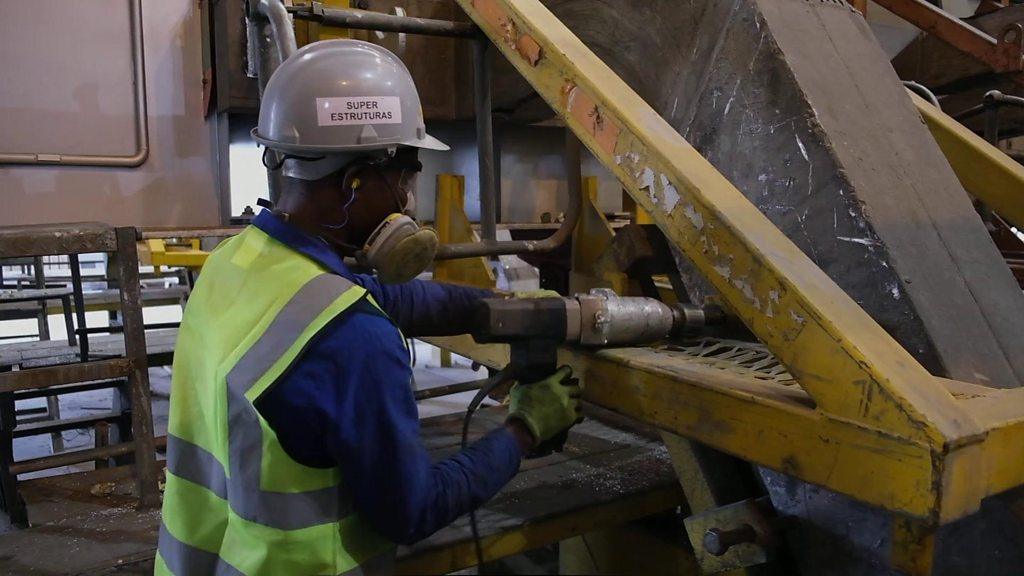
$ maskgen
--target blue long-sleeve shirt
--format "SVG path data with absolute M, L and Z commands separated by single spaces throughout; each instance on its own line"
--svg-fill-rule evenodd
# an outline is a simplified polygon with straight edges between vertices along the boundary
M 343 479 L 351 493 L 355 510 L 384 536 L 402 545 L 420 540 L 490 499 L 518 470 L 522 454 L 514 436 L 504 428 L 497 429 L 456 455 L 434 464 L 421 443 L 417 410 L 410 384 L 411 376 L 408 353 L 392 320 L 408 335 L 443 335 L 463 333 L 469 329 L 470 307 L 476 299 L 493 295 L 490 291 L 417 280 L 399 285 L 382 285 L 372 276 L 353 274 L 329 245 L 302 232 L 265 210 L 252 223 L 280 242 L 367 289 L 387 316 L 363 299 L 323 330 L 284 376 L 255 403 L 258 410 L 275 432 L 284 450 L 299 463 L 315 467 L 340 466 Z

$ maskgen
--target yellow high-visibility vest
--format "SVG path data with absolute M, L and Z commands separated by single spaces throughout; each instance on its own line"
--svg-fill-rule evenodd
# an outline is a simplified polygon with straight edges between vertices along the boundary
M 379 535 L 352 509 L 352 499 L 345 491 L 341 470 L 313 468 L 298 463 L 285 453 L 275 434 L 253 404 L 286 371 L 318 333 L 367 294 L 365 290 L 251 226 L 237 236 L 221 244 L 209 257 L 185 310 L 175 351 L 168 427 L 167 476 L 155 573 L 180 576 L 225 575 L 357 574 L 387 573 L 393 565 L 394 545 Z

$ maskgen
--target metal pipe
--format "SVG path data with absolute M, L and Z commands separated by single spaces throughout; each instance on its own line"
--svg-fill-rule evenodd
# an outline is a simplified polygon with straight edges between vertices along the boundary
M 1024 98 L 1005 94 L 997 90 L 993 90 L 986 93 L 983 98 L 985 103 L 994 103 L 1000 106 L 1024 107 Z
M 978 115 L 982 113 L 986 110 L 986 106 L 983 104 L 979 104 L 966 109 L 952 115 L 953 119 L 961 122 Z
M 932 91 L 922 84 L 912 81 L 902 81 L 905 87 L 913 91 L 928 101 L 937 108 L 941 110 L 941 106 L 939 100 Z
M 11 463 L 9 469 L 12 475 L 17 475 L 76 464 L 93 460 L 111 458 L 131 453 L 135 448 L 135 441 L 130 441 L 124 443 L 90 449 L 62 453 Z
M 414 397 L 416 401 L 451 395 L 473 390 L 478 390 L 490 380 L 488 379 L 477 380 L 435 387 L 422 390 L 418 390 L 414 392 Z
M 75 314 L 77 322 L 77 329 L 87 328 L 84 300 L 84 294 L 83 281 L 81 275 L 80 263 L 78 254 L 69 254 L 69 266 L 71 274 L 72 287 L 75 310 Z M 80 359 L 81 362 L 87 362 L 89 357 L 89 347 L 88 336 L 84 334 L 79 337 Z
M 249 74 L 258 78 L 258 92 L 261 100 L 267 83 L 279 65 L 296 51 L 297 46 L 290 18 L 282 0 L 250 0 L 250 13 L 247 22 L 247 47 L 250 70 Z M 267 169 L 269 198 L 273 203 L 279 200 L 282 184 L 281 172 Z
M 245 228 L 241 226 L 237 227 L 184 228 L 140 228 L 139 240 L 156 239 L 189 238 L 224 238 L 234 236 L 242 232 Z
M 542 240 L 512 241 L 487 241 L 440 245 L 434 260 L 443 260 L 487 256 L 549 252 L 557 248 L 570 238 L 580 217 L 583 202 L 582 195 L 581 156 L 582 150 L 580 140 L 568 129 L 566 135 L 565 165 L 568 178 L 569 203 L 565 219 L 555 233 Z
M 999 113 L 1000 105 L 994 101 L 989 101 L 986 96 L 984 123 L 984 139 L 993 145 L 998 147 L 999 137 Z
M 39 153 L 0 153 L 0 164 L 74 165 L 81 166 L 126 167 L 137 167 L 143 164 L 149 157 L 148 117 L 141 0 L 129 0 L 131 27 L 130 33 L 131 43 L 134 90 L 135 139 L 136 149 L 134 153 L 128 156 Z
M 287 9 L 284 4 L 283 0 L 257 0 L 256 11 L 267 19 L 271 27 L 273 40 L 277 48 L 279 63 L 288 59 L 297 49 L 297 44 L 292 25 Z
M 483 38 L 474 42 L 473 60 L 474 64 L 474 97 L 479 176 L 480 218 L 482 241 L 496 241 L 496 181 L 494 157 L 491 94 L 491 67 L 490 40 Z
M 318 4 L 311 6 L 297 6 L 288 8 L 295 18 L 317 22 L 323 25 L 352 29 L 356 29 L 447 37 L 475 38 L 481 36 L 478 28 L 470 23 L 392 15 L 370 11 L 341 8 L 326 8 Z

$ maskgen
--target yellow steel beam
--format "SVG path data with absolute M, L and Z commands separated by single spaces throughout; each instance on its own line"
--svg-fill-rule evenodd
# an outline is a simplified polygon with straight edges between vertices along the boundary
M 580 216 L 573 234 L 570 277 L 570 293 L 586 292 L 595 287 L 609 287 L 621 295 L 625 295 L 628 282 L 626 275 L 618 271 L 608 272 L 599 269 L 600 260 L 611 245 L 615 232 L 611 225 L 596 205 L 598 188 L 597 177 L 589 176 L 582 179 L 583 197 Z
M 934 523 L 949 522 L 976 511 L 982 499 L 1024 483 L 1024 459 L 1019 456 L 1024 437 L 1024 389 L 999 390 L 935 377 L 933 383 L 955 398 L 958 406 L 975 416 L 988 432 L 954 438 L 944 446 L 936 447 L 817 410 L 811 397 L 799 387 L 759 378 L 675 351 L 646 348 L 628 348 L 599 351 L 562 350 L 559 361 L 570 365 L 585 384 L 584 398 L 590 402 L 653 425 L 665 431 L 695 439 L 717 449 L 894 512 Z M 467 336 L 425 339 L 490 367 L 501 368 L 508 362 L 508 346 L 480 345 Z
M 1024 229 L 1024 166 L 1013 160 L 997 148 L 940 110 L 912 92 L 908 91 L 939 146 L 965 189 L 1018 229 Z
M 979 431 L 976 424 L 957 407 L 951 395 L 910 355 L 789 240 L 765 216 L 537 0 L 458 0 L 460 5 L 599 160 L 613 172 L 640 207 L 647 211 L 673 244 L 683 250 L 745 322 L 791 371 L 821 411 L 910 439 L 940 446 L 945 439 Z

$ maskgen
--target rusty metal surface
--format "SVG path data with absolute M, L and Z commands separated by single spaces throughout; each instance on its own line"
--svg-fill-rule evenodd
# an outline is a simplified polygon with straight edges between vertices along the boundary
M 991 35 L 963 21 L 938 7 L 923 0 L 875 0 L 875 2 L 924 31 L 984 63 L 993 71 L 1019 74 L 1024 68 L 1024 54 L 1021 49 L 1024 38 L 1024 30 L 1013 24 L 1002 27 Z
M 98 252 L 112 252 L 116 246 L 113 228 L 105 224 L 92 222 L 50 225 L 32 225 L 0 227 L 0 258 L 9 258 L 25 256 L 59 255 Z
M 130 367 L 129 361 L 125 357 L 80 363 L 68 364 L 5 372 L 0 373 L 0 392 L 9 392 L 55 386 L 72 383 L 120 378 L 126 375 Z
M 938 38 L 927 34 L 922 34 L 893 58 L 892 63 L 901 78 L 917 81 L 931 88 L 940 98 L 943 109 L 951 115 L 955 115 L 981 103 L 985 93 L 990 90 L 998 90 L 1011 94 L 1021 94 L 1024 87 L 1019 81 L 1021 74 L 995 74 L 988 65 Z M 1012 25 L 1024 25 L 1024 5 L 1015 5 L 966 19 L 967 23 L 990 35 L 996 35 Z M 1001 131 L 1008 136 L 1024 134 L 1024 110 L 1013 108 L 1004 108 L 1000 114 Z M 983 132 L 984 116 L 978 115 L 964 120 L 966 126 L 979 133 Z
M 137 487 L 140 505 L 144 507 L 157 507 L 160 503 L 155 456 L 152 408 L 148 371 L 146 338 L 142 312 L 141 284 L 139 276 L 139 263 L 137 249 L 137 232 L 135 228 L 123 227 L 116 229 L 117 246 L 116 259 L 121 298 L 121 314 L 125 347 L 125 356 L 129 362 L 128 386 L 130 397 L 131 424 Z

